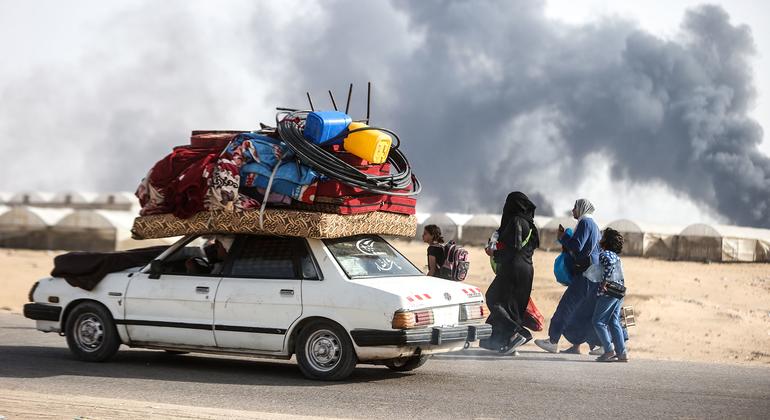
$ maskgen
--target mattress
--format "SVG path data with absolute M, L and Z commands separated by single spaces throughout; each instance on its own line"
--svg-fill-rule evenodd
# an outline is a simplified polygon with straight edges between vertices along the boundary
M 195 234 L 226 233 L 236 233 L 293 236 L 312 238 L 336 238 L 364 234 L 372 234 L 411 237 L 415 237 L 417 222 L 415 216 L 380 211 L 348 215 L 284 209 L 267 209 L 264 214 L 263 225 L 260 229 L 259 211 L 238 212 L 216 211 L 198 213 L 187 219 L 181 219 L 169 214 L 163 214 L 138 217 L 134 220 L 132 235 L 134 239 L 150 239 Z

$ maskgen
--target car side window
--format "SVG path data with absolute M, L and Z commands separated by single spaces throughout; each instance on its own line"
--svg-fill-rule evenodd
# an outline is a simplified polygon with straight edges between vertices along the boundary
M 164 260 L 162 266 L 162 274 L 185 275 L 189 274 L 186 265 L 188 260 L 199 258 L 202 259 L 205 257 L 202 247 L 205 242 L 205 239 L 201 237 L 197 237 L 180 248 L 166 258 Z
M 286 279 L 317 278 L 317 273 L 302 238 L 294 238 L 258 236 L 246 236 L 241 244 L 239 252 L 235 257 L 230 268 L 230 275 L 237 277 L 248 277 L 270 279 Z

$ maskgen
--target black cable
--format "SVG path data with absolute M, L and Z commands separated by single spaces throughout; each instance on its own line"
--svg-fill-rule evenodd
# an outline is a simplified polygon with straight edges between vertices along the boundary
M 276 114 L 277 131 L 280 138 L 293 150 L 300 161 L 317 172 L 330 178 L 338 180 L 348 185 L 360 188 L 374 193 L 398 196 L 410 196 L 418 194 L 421 190 L 421 186 L 416 176 L 411 172 L 411 168 L 405 155 L 399 150 L 400 140 L 396 134 L 390 130 L 373 127 L 364 127 L 350 131 L 349 133 L 367 130 L 380 130 L 393 136 L 395 143 L 391 148 L 387 160 L 391 164 L 394 173 L 387 175 L 373 175 L 364 173 L 338 158 L 332 153 L 305 139 L 303 133 L 304 122 L 309 111 L 282 111 Z M 395 191 L 408 189 L 412 191 Z

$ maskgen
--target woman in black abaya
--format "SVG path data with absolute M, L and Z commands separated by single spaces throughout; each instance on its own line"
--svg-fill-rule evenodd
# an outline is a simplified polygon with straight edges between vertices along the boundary
M 531 293 L 533 278 L 533 267 L 532 258 L 534 251 L 539 245 L 539 236 L 533 220 L 536 206 L 522 192 L 513 192 L 508 195 L 504 206 L 496 249 L 493 254 L 497 267 L 496 276 L 486 294 L 486 302 L 490 310 L 490 315 L 486 322 L 492 326 L 493 332 L 489 340 L 482 344 L 486 348 L 506 354 L 514 353 L 515 348 L 531 340 L 532 334 L 522 326 L 522 321 Z

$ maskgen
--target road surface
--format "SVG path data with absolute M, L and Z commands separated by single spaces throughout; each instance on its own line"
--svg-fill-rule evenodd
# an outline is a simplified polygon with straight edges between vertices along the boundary
M 423 367 L 411 373 L 397 374 L 381 366 L 360 365 L 348 381 L 331 383 L 306 380 L 293 362 L 194 354 L 173 356 L 163 352 L 122 347 L 115 359 L 107 363 L 87 363 L 74 360 L 61 336 L 34 331 L 34 322 L 6 312 L 0 314 L 0 418 L 110 418 L 167 417 L 201 419 L 218 418 L 283 418 L 287 417 L 380 418 L 386 419 L 417 418 L 770 418 L 770 367 L 675 362 L 632 359 L 628 364 L 592 362 L 593 357 L 546 354 L 527 344 L 518 357 L 502 357 L 480 349 L 434 357 Z

